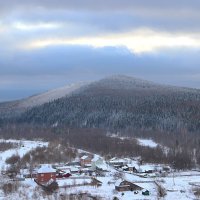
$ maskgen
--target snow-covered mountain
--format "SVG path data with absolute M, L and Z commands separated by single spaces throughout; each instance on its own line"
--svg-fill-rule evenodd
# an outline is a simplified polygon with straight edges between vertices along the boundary
M 71 94 L 75 91 L 77 91 L 82 87 L 85 85 L 89 84 L 87 83 L 78 83 L 76 84 L 72 84 L 62 87 L 56 89 L 50 90 L 46 92 L 25 98 L 21 100 L 12 101 L 10 102 L 0 103 L 0 116 L 4 116 L 17 115 L 35 106 L 38 106 L 55 100 L 66 96 Z

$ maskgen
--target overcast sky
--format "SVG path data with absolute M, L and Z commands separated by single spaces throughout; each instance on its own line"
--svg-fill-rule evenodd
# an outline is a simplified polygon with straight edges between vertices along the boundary
M 200 1 L 194 0 L 170 0 L 166 1 L 156 0 L 108 0 L 104 1 L 84 0 L 12 0 L 6 1 L 0 0 L 0 101 L 6 101 L 21 98 L 72 83 L 77 82 L 96 80 L 114 74 L 121 74 L 133 76 L 161 83 L 191 87 L 200 88 Z

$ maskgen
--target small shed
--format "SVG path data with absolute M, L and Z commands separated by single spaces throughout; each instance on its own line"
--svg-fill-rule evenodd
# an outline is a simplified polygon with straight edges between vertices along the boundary
M 127 160 L 124 159 L 112 158 L 109 162 L 110 165 L 122 167 L 128 164 Z
M 133 172 L 137 172 L 137 170 L 135 166 L 131 164 L 127 164 L 128 171 Z
M 38 170 L 37 172 L 36 181 L 40 183 L 44 183 L 49 181 L 51 180 L 56 181 L 56 170 L 54 168 L 53 169 L 51 165 L 42 165 Z
M 93 177 L 92 180 L 91 185 L 99 187 L 100 186 L 102 186 L 102 182 L 97 179 Z

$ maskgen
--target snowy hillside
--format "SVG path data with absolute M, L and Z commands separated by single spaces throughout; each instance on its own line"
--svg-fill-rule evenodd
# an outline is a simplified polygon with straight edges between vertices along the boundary
M 8 167 L 7 166 L 6 162 L 5 164 L 6 159 L 10 157 L 14 154 L 16 154 L 22 157 L 28 152 L 38 147 L 48 146 L 48 142 L 37 141 L 21 140 L 6 140 L 0 139 L 0 143 L 3 142 L 8 142 L 12 143 L 17 144 L 17 146 L 16 148 L 12 148 L 3 152 L 0 152 L 0 169 Z
M 78 84 L 73 84 L 69 85 L 59 88 L 47 91 L 47 92 L 39 94 L 20 100 L 18 100 L 10 102 L 0 103 L 0 117 L 5 117 L 14 116 L 19 114 L 23 112 L 29 108 L 33 108 L 32 107 L 41 105 L 66 96 L 77 90 L 83 86 L 87 84 L 88 83 L 76 83 Z
M 47 102 L 50 102 L 56 99 L 58 99 L 70 94 L 76 90 L 77 90 L 81 87 L 87 83 L 76 83 L 78 84 L 74 84 L 68 85 L 63 87 L 48 91 L 44 93 L 38 95 L 32 96 L 28 98 L 21 101 L 19 105 L 22 107 L 26 107 L 26 108 L 35 106 L 43 104 Z
M 42 187 L 35 182 L 34 178 L 26 177 L 23 178 L 23 169 L 19 181 L 14 181 L 5 175 L 1 175 L 0 184 L 5 185 L 9 183 L 16 186 L 17 189 L 9 192 L 4 189 L 0 188 L 0 199 L 4 200 L 7 199 L 13 200 L 18 199 L 24 200 L 28 199 L 32 200 L 34 199 L 41 200 L 76 199 L 101 199 L 110 200 L 114 199 L 121 200 L 127 200 L 131 199 L 135 200 L 142 199 L 154 200 L 158 199 L 169 200 L 178 200 L 183 199 L 187 200 L 192 199 L 197 199 L 198 196 L 194 194 L 200 184 L 199 179 L 200 175 L 200 171 L 184 171 L 176 172 L 170 171 L 166 172 L 163 167 L 167 167 L 165 165 L 147 164 L 138 165 L 138 161 L 127 158 L 120 159 L 116 158 L 109 159 L 110 161 L 114 161 L 114 163 L 123 162 L 123 167 L 119 168 L 112 164 L 112 162 L 105 162 L 104 158 L 96 154 L 95 153 L 91 162 L 95 165 L 100 166 L 101 163 L 106 166 L 106 170 L 100 171 L 93 170 L 91 175 L 87 172 L 91 170 L 86 166 L 79 166 L 82 172 L 71 173 L 71 176 L 66 178 L 56 178 L 56 181 L 59 187 L 54 193 L 45 193 Z M 7 142 L 16 143 L 19 145 L 17 148 L 2 152 L 1 153 L 1 171 L 3 166 L 5 163 L 5 159 L 12 155 L 14 153 L 18 153 L 21 157 L 26 153 L 32 149 L 43 146 L 47 146 L 48 142 L 20 140 L 0 140 L 0 142 Z M 74 169 L 73 161 L 67 164 L 54 164 L 55 168 L 68 171 Z M 137 189 L 127 189 L 123 191 L 119 191 L 117 188 L 124 181 L 134 184 Z M 126 171 L 125 168 L 133 166 L 138 169 L 136 173 L 130 170 Z M 160 196 L 159 187 L 162 187 L 165 192 L 164 198 Z M 91 153 L 80 149 L 78 151 L 80 155 Z M 96 180 L 100 183 L 98 186 L 92 184 L 91 180 Z M 146 145 L 152 144 L 149 141 L 141 140 Z M 74 161 L 74 162 L 78 168 L 77 162 L 79 158 L 78 156 Z M 144 195 L 144 191 L 148 191 L 148 195 Z M 149 170 L 153 172 L 146 172 Z M 123 186 L 126 188 L 127 184 Z

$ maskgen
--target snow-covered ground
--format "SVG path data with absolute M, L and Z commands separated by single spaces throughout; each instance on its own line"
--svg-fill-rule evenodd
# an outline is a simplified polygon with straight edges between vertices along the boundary
M 137 138 L 139 144 L 143 146 L 147 146 L 153 148 L 157 147 L 158 144 L 156 143 L 151 139 L 145 139 Z
M 5 162 L 7 158 L 11 157 L 14 154 L 16 154 L 22 157 L 28 152 L 38 147 L 48 146 L 48 142 L 38 141 L 20 140 L 8 140 L 0 139 L 0 143 L 3 142 L 9 142 L 13 143 L 18 144 L 16 148 L 14 148 L 7 150 L 3 152 L 0 152 L 0 169 L 5 168 L 7 166 Z
M 30 178 L 26 178 L 25 181 L 20 181 L 18 190 L 14 193 L 10 193 L 7 197 L 0 189 L 0 200 L 15 200 L 17 199 L 22 200 L 29 199 L 46 200 L 50 200 L 61 199 L 60 196 L 64 195 L 83 193 L 89 193 L 93 196 L 99 196 L 103 199 L 107 200 L 111 200 L 115 197 L 121 200 L 134 200 L 139 199 L 144 200 L 154 200 L 158 199 L 157 184 L 156 186 L 155 181 L 160 184 L 164 187 L 167 193 L 163 200 L 176 200 L 199 199 L 194 195 L 193 188 L 199 186 L 200 188 L 200 172 L 196 171 L 188 171 L 171 173 L 166 177 L 158 177 L 148 176 L 145 178 L 136 174 L 121 171 L 120 173 L 123 173 L 123 179 L 134 183 L 141 187 L 145 190 L 149 190 L 150 194 L 149 196 L 143 196 L 141 190 L 137 195 L 133 192 L 129 191 L 123 192 L 116 192 L 115 187 L 122 179 L 115 177 L 115 174 L 120 172 L 109 165 L 109 172 L 107 172 L 105 177 L 101 177 L 97 176 L 96 179 L 102 182 L 102 186 L 97 187 L 88 185 L 82 186 L 75 186 L 75 182 L 77 184 L 90 183 L 92 179 L 89 177 L 83 177 L 76 175 L 72 175 L 72 177 L 65 179 L 57 179 L 58 184 L 60 187 L 58 191 L 52 195 L 45 195 L 41 188 Z M 19 140 L 7 140 L 6 142 L 10 142 L 17 143 L 17 147 L 0 153 L 0 169 L 7 164 L 4 163 L 6 159 L 14 154 L 18 154 L 22 157 L 24 155 L 29 151 L 39 146 L 47 146 L 48 142 L 37 141 Z M 148 164 L 142 165 L 138 165 L 137 161 L 132 161 L 128 163 L 131 164 L 143 170 L 141 171 L 152 169 L 156 166 Z M 153 148 L 156 146 L 151 144 L 154 141 L 146 141 L 142 140 L 143 144 L 149 145 Z M 82 153 L 87 153 L 82 150 L 77 150 Z M 5 142 L 5 140 L 0 140 L 0 142 Z M 100 156 L 95 154 L 95 157 Z M 2 181 L 1 176 L 0 179 Z
M 177 174 L 176 172 L 176 175 L 173 179 L 173 176 L 169 177 L 166 177 L 163 179 L 164 181 L 163 185 L 167 191 L 167 194 L 165 198 L 167 200 L 171 200 L 171 199 L 175 200 L 186 199 L 200 199 L 194 196 L 192 189 L 196 186 L 193 186 L 193 183 L 200 183 L 200 173 L 198 172 L 195 173 L 188 171 L 186 177 L 185 173 L 181 173 Z
M 61 195 L 77 194 L 82 193 L 89 193 L 93 196 L 99 196 L 103 199 L 107 200 L 111 200 L 116 197 L 121 200 L 139 200 L 137 199 L 146 200 L 158 200 L 157 193 L 157 187 L 154 181 L 158 181 L 167 191 L 167 195 L 160 199 L 167 200 L 181 200 L 198 199 L 193 193 L 192 188 L 194 187 L 189 183 L 196 182 L 200 181 L 200 176 L 195 176 L 191 175 L 190 177 L 176 177 L 174 182 L 172 177 L 166 177 L 161 179 L 153 178 L 155 179 L 149 178 L 141 178 L 135 175 L 129 174 L 125 178 L 129 180 L 134 182 L 141 187 L 150 191 L 150 196 L 143 196 L 141 191 L 137 194 L 133 194 L 135 193 L 130 191 L 124 192 L 117 192 L 115 189 L 115 183 L 107 184 L 111 181 L 113 181 L 113 176 L 101 177 L 95 177 L 102 182 L 102 186 L 98 187 L 92 186 L 75 186 L 68 188 L 60 188 L 55 195 L 48 196 L 42 195 L 42 190 L 36 184 L 33 179 L 27 179 L 21 183 L 21 187 L 20 187 L 18 192 L 9 196 L 9 200 L 20 199 L 24 199 L 20 195 L 24 192 L 30 199 L 34 199 L 34 195 L 40 200 L 49 199 L 56 200 Z M 57 180 L 59 185 L 63 185 L 69 181 L 62 180 Z M 7 198 L 0 198 L 0 199 L 4 200 Z M 25 193 L 24 188 L 27 192 Z M 174 184 L 175 181 L 175 186 Z

